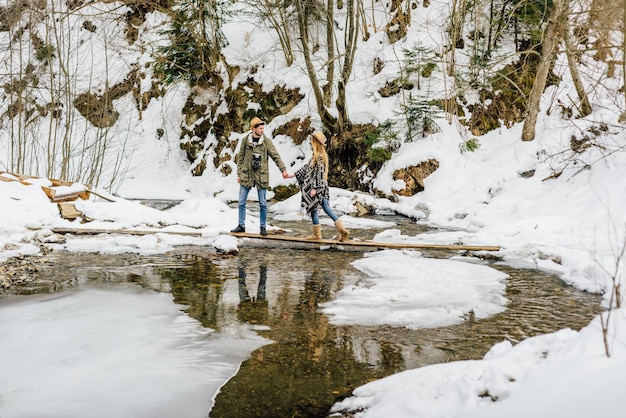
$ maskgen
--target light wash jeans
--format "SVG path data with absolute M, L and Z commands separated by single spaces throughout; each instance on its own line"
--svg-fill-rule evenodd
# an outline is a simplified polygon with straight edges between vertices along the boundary
M 322 208 L 327 215 L 333 220 L 333 222 L 337 221 L 338 217 L 334 212 L 330 206 L 329 201 L 329 199 L 325 198 L 323 198 L 321 202 Z M 318 210 L 317 209 L 313 209 L 310 213 L 313 225 L 319 225 L 320 223 L 319 219 Z
M 246 211 L 246 206 L 247 198 L 251 188 L 247 188 L 243 186 L 240 186 L 239 194 L 238 215 L 238 224 L 245 227 Z M 266 189 L 257 187 L 258 198 L 260 210 L 260 227 L 266 227 L 267 211 L 267 204 Z

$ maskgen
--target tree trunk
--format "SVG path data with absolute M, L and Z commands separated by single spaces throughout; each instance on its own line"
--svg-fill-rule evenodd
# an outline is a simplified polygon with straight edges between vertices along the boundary
M 622 88 L 626 101 L 626 29 L 622 29 L 622 68 L 623 88 Z M 624 2 L 622 9 L 622 22 L 626 27 L 626 2 Z
M 456 49 L 459 42 L 462 37 L 462 29 L 465 18 L 467 8 L 466 5 L 466 0 L 453 0 L 451 5 L 452 11 L 450 18 L 450 22 L 449 31 L 450 41 L 445 50 L 447 57 L 446 61 L 447 65 L 446 69 L 448 76 L 454 76 L 456 69 Z
M 311 87 L 316 100 L 317 110 L 324 125 L 326 127 L 331 131 L 335 131 L 337 127 L 337 121 L 330 113 L 324 103 L 324 95 L 318 79 L 313 65 L 307 30 L 307 20 L 304 11 L 303 0 L 297 0 L 295 1 L 298 17 L 298 25 L 302 50 L 309 79 L 311 83 Z
M 326 35 L 327 57 L 328 61 L 327 63 L 326 84 L 323 89 L 324 91 L 324 105 L 329 107 L 331 103 L 333 91 L 335 67 L 335 61 L 336 57 L 335 54 L 334 31 L 334 1 L 332 0 L 327 1 L 326 16 Z
M 357 49 L 359 28 L 357 17 L 358 10 L 355 6 L 355 2 L 360 0 L 349 0 L 347 6 L 345 45 L 345 53 L 341 73 L 340 80 L 337 87 L 338 91 L 338 97 L 336 103 L 338 114 L 338 121 L 339 129 L 343 130 L 345 125 L 347 128 L 351 124 L 346 103 L 346 86 L 349 80 L 353 67 L 355 54 Z
M 527 115 L 524 121 L 522 136 L 522 141 L 532 141 L 535 136 L 537 119 L 540 105 L 540 101 L 545 88 L 560 36 L 563 8 L 563 0 L 555 0 L 553 3 L 553 8 L 547 24 L 545 35 L 543 36 L 541 61 L 529 97 L 527 107 Z
M 590 103 L 582 82 L 577 65 L 578 64 L 575 52 L 575 46 L 572 42 L 570 33 L 569 32 L 569 28 L 565 27 L 563 32 L 566 49 L 566 53 L 571 76 L 580 101 L 579 112 L 581 117 L 588 116 L 592 111 Z

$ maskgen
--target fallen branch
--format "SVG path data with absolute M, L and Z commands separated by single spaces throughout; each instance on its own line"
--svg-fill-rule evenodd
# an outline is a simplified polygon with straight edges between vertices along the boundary
M 96 192 L 92 189 L 87 191 L 91 192 L 90 193 L 94 195 L 110 202 L 116 202 L 116 200 L 114 198 L 108 197 Z

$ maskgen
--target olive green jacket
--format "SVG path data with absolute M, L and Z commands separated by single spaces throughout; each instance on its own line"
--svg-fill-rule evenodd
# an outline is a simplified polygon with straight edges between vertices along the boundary
M 240 185 L 250 189 L 254 186 L 265 189 L 269 187 L 269 157 L 273 160 L 280 170 L 282 172 L 286 171 L 286 167 L 274 145 L 270 138 L 264 135 L 260 139 L 255 147 L 252 141 L 252 133 L 250 132 L 240 140 L 240 148 L 237 157 L 237 172 L 239 179 Z M 261 163 L 258 169 L 253 169 L 253 156 L 254 152 L 260 154 Z

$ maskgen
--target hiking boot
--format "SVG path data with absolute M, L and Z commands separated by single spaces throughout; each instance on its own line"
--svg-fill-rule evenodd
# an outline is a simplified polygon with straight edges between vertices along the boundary
M 239 225 L 234 229 L 230 231 L 233 233 L 240 233 L 245 232 L 245 227 L 241 225 Z
M 262 236 L 266 236 L 267 234 L 267 232 L 266 227 L 260 227 L 260 233 Z
M 341 242 L 345 242 L 348 238 L 350 234 L 350 233 L 344 226 L 341 220 L 339 218 L 336 222 L 335 220 L 335 226 L 339 232 L 339 234 L 337 238 L 337 240 Z
M 310 240 L 317 241 L 322 240 L 321 229 L 321 225 L 317 224 L 318 225 L 313 224 L 312 227 L 313 234 L 309 236 L 308 236 L 304 239 L 307 240 L 312 241 Z

